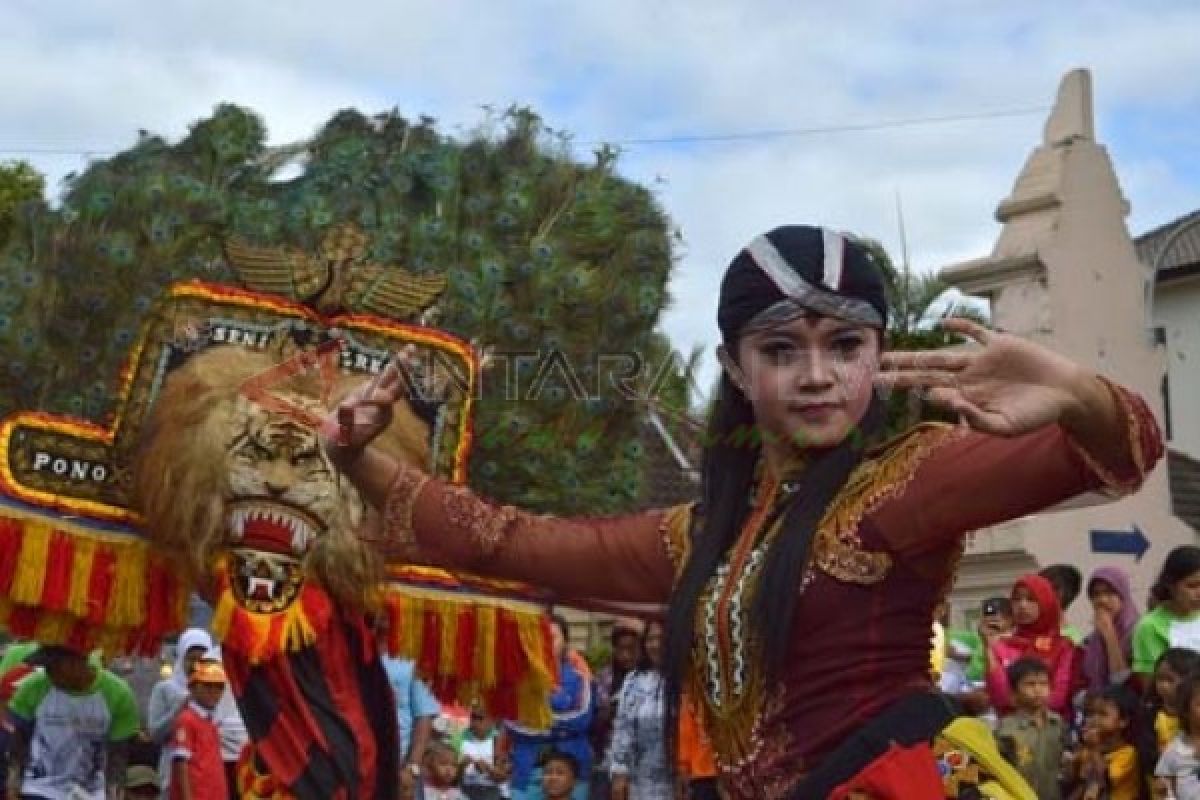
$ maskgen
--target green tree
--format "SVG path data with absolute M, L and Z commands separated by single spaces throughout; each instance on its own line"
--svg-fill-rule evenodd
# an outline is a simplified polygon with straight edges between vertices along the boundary
M 234 281 L 221 244 L 231 234 L 258 246 L 287 246 L 313 252 L 330 227 L 352 222 L 367 235 L 370 261 L 445 276 L 448 287 L 439 301 L 437 325 L 498 354 L 561 354 L 575 375 L 552 372 L 535 386 L 537 358 L 519 362 L 520 396 L 508 393 L 501 358 L 485 377 L 476 415 L 470 481 L 496 500 L 551 512 L 601 512 L 628 509 L 639 495 L 642 455 L 637 402 L 613 391 L 579 393 L 576 387 L 600 385 L 605 355 L 651 349 L 672 263 L 670 223 L 649 191 L 617 175 L 615 151 L 603 147 L 587 160 L 573 158 L 567 136 L 547 128 L 532 110 L 516 108 L 495 116 L 480 131 L 458 138 L 440 133 L 431 118 L 407 119 L 395 111 L 370 117 L 353 110 L 338 112 L 306 144 L 283 151 L 267 149 L 265 123 L 248 109 L 223 104 L 176 143 L 145 134 L 130 148 L 69 179 L 61 209 L 41 209 L 0 251 L 0 413 L 27 407 L 103 420 L 113 411 L 115 379 L 145 316 L 165 287 L 182 280 Z M 304 161 L 303 172 L 291 180 L 272 179 L 294 157 Z
M 884 274 L 888 292 L 891 311 L 886 334 L 886 350 L 924 350 L 945 347 L 961 343 L 961 338 L 938 328 L 923 331 L 917 327 L 919 322 L 932 302 L 950 286 L 933 274 L 914 274 L 905 267 L 897 267 L 881 243 L 870 239 L 859 239 Z M 953 421 L 953 416 L 923 401 L 920 393 L 912 391 L 893 391 L 887 395 L 887 435 L 892 436 L 903 432 L 919 421 Z
M 16 221 L 19 210 L 22 206 L 42 200 L 44 189 L 44 177 L 26 161 L 11 161 L 0 163 L 0 248 L 6 242 Z

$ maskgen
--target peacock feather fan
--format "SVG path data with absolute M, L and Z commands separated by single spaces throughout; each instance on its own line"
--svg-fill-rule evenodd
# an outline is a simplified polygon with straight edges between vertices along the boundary
M 31 208 L 18 219 L 0 257 L 0 347 L 7 374 L 0 390 L 0 412 L 32 407 L 104 420 L 113 412 L 115 380 L 145 313 L 168 285 L 187 278 L 234 283 L 238 274 L 225 243 L 319 254 L 330 233 L 351 225 L 364 234 L 359 259 L 425 277 L 442 289 L 434 323 L 492 354 L 477 410 L 471 481 L 482 492 L 499 500 L 551 512 L 603 512 L 628 509 L 637 499 L 643 460 L 639 406 L 614 386 L 645 384 L 646 375 L 632 377 L 632 354 L 663 350 L 655 327 L 668 299 L 666 284 L 672 264 L 670 224 L 649 191 L 617 175 L 615 152 L 602 148 L 588 164 L 573 158 L 567 137 L 549 130 L 532 111 L 513 108 L 464 138 L 440 134 L 431 118 L 408 120 L 395 111 L 370 117 L 349 109 L 335 114 L 306 144 L 268 149 L 263 121 L 248 110 L 224 104 L 175 144 L 144 133 L 133 147 L 69 179 L 61 206 Z M 303 170 L 293 178 L 278 180 L 282 166 L 299 162 Z

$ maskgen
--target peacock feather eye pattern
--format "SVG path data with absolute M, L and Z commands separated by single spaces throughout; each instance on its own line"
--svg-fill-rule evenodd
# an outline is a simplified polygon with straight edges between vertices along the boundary
M 666 301 L 674 240 L 669 222 L 651 193 L 617 175 L 614 151 L 602 148 L 594 159 L 576 160 L 564 138 L 527 109 L 511 109 L 468 135 L 445 135 L 430 118 L 340 111 L 286 158 L 268 147 L 266 123 L 249 109 L 221 104 L 174 143 L 148 133 L 115 157 L 95 161 L 67 182 L 60 207 L 39 206 L 0 248 L 0 355 L 14 380 L 0 382 L 0 414 L 18 409 L 36 397 L 52 410 L 103 420 L 112 411 L 115 382 L 141 323 L 165 288 L 182 279 L 235 282 L 243 277 L 226 242 L 242 242 L 242 254 L 269 251 L 304 253 L 316 261 L 296 285 L 313 292 L 325 283 L 321 244 L 329 232 L 353 226 L 364 236 L 357 263 L 371 265 L 371 281 L 407 275 L 445 284 L 437 300 L 437 325 L 497 353 L 557 352 L 565 356 L 588 391 L 584 398 L 561 382 L 531 396 L 525 391 L 538 372 L 537 358 L 493 365 L 480 384 L 471 480 L 486 496 L 548 512 L 617 512 L 637 502 L 641 465 L 625 448 L 640 437 L 639 410 L 609 387 L 593 366 L 602 354 L 627 352 L 649 342 Z M 370 302 L 368 284 L 346 287 L 343 301 Z M 289 159 L 300 172 L 277 181 L 280 166 Z M 505 370 L 521 390 L 505 385 Z M 52 365 L 73 364 L 66 374 Z

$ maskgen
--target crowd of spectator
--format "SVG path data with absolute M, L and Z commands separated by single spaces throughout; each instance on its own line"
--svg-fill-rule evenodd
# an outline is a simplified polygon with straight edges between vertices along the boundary
M 1020 771 L 1040 799 L 1081 798 L 1085 800 L 1200 799 L 1200 696 L 1193 707 L 1194 688 L 1200 683 L 1200 548 L 1182 545 L 1168 554 L 1143 606 L 1134 595 L 1127 571 L 1110 565 L 1096 570 L 1085 581 L 1077 568 L 1059 564 L 1016 580 L 1008 594 L 984 600 L 975 631 L 937 629 L 932 667 L 941 689 L 956 700 L 966 713 L 987 719 L 1004 756 Z M 1064 623 L 1064 614 L 1082 593 L 1091 607 L 1090 630 L 1080 631 Z

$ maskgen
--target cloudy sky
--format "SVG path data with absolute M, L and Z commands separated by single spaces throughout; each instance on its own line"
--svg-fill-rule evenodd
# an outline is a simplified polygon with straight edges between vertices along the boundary
M 67 1 L 1 0 L 0 22 L 0 159 L 27 158 L 55 180 L 88 159 L 132 144 L 139 128 L 174 137 L 223 100 L 248 105 L 263 114 L 277 143 L 306 137 L 338 108 L 434 115 L 448 131 L 475 126 L 485 105 L 527 104 L 580 142 L 623 141 L 623 172 L 653 187 L 684 237 L 665 326 L 679 349 L 714 344 L 715 291 L 722 266 L 750 236 L 784 221 L 813 221 L 874 236 L 899 253 L 895 197 L 902 198 L 913 267 L 925 271 L 988 252 L 998 230 L 991 214 L 1041 133 L 1045 111 L 999 116 L 995 113 L 1046 108 L 1064 71 L 1080 65 L 1093 69 L 1098 136 L 1108 147 L 1132 207 L 1130 227 L 1136 233 L 1200 207 L 1200 5 L 1191 0 L 1063 3 L 977 0 L 736 0 L 470 1 L 150 0 Z M 689 143 L 686 137 L 860 126 L 868 129 Z M 893 124 L 912 120 L 976 115 L 980 118 L 933 124 Z

